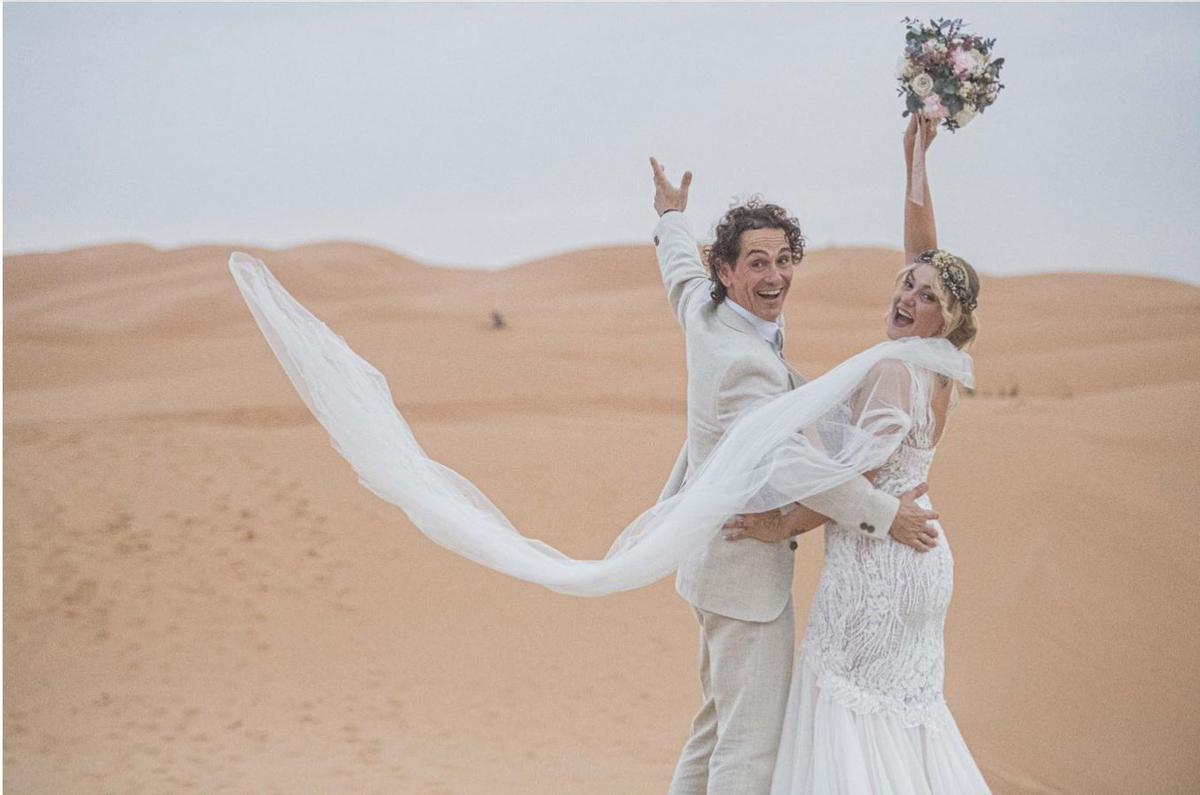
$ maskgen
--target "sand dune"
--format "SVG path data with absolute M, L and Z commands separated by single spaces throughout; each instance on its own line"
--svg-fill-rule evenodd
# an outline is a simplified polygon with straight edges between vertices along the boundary
M 232 245 L 165 250 L 120 245 L 4 258 L 4 769 L 6 792 L 663 792 L 698 699 L 694 622 L 669 583 L 603 600 L 574 600 L 485 571 L 425 541 L 398 512 L 363 490 L 293 392 L 242 303 L 225 265 Z M 947 698 L 996 793 L 1180 793 L 1200 791 L 1200 577 L 1195 455 L 1200 452 L 1200 290 L 1169 281 L 1089 273 L 984 279 L 975 395 L 962 400 L 932 475 L 932 491 L 956 554 L 956 591 L 947 629 Z M 684 353 L 647 245 L 566 253 L 497 273 L 428 268 L 387 250 L 337 241 L 278 251 L 251 248 L 296 296 L 387 375 L 394 394 L 428 452 L 476 481 L 523 529 L 576 555 L 602 555 L 615 531 L 655 497 L 684 435 Z M 883 248 L 811 251 L 796 277 L 787 309 L 788 357 L 811 376 L 875 341 L 899 254 Z M 820 567 L 821 539 L 813 533 L 802 540 L 794 595 L 805 612 Z M 492 310 L 505 314 L 506 330 L 490 329 Z

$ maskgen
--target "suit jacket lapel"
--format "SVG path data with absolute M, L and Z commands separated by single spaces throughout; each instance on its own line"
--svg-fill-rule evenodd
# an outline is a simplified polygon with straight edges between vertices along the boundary
M 754 337 L 761 340 L 759 333 L 747 320 L 728 307 L 724 302 L 717 306 L 717 314 L 721 321 L 734 330 Z M 802 375 L 791 366 L 784 357 L 779 356 L 785 366 L 788 373 L 789 388 L 793 389 L 807 382 Z M 781 316 L 777 324 L 783 329 L 783 317 Z M 768 344 L 764 339 L 762 344 Z
M 723 302 L 717 305 L 716 313 L 719 319 L 726 325 L 738 332 L 748 334 L 755 337 L 759 336 L 757 331 L 752 324 Z

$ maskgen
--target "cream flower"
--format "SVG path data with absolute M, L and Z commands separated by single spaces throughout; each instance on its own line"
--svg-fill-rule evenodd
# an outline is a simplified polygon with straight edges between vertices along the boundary
M 954 115 L 953 120 L 958 127 L 966 126 L 976 115 L 976 108 L 969 103 L 964 105 L 960 111 Z
M 896 69 L 896 77 L 899 79 L 906 79 L 912 76 L 913 66 L 906 56 L 902 55 L 898 58 Z
M 983 73 L 985 71 L 987 64 L 987 57 L 978 51 L 973 49 L 969 51 L 969 53 L 975 61 L 974 74 L 978 75 Z
M 922 72 L 914 77 L 910 82 L 910 86 L 916 95 L 923 98 L 932 93 L 934 86 L 934 80 L 928 73 Z

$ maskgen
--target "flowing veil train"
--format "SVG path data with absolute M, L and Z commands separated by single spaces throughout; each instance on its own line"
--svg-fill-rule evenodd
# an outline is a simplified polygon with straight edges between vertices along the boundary
M 972 359 L 943 339 L 909 339 L 881 343 L 849 359 L 818 379 L 742 413 L 704 464 L 678 494 L 651 507 L 624 528 L 602 560 L 575 560 L 542 541 L 522 535 L 468 479 L 426 456 L 393 400 L 386 379 L 284 289 L 260 260 L 235 252 L 229 262 L 234 279 L 260 328 L 300 396 L 369 491 L 402 509 L 421 532 L 442 546 L 494 570 L 571 595 L 598 596 L 645 586 L 671 573 L 686 556 L 709 541 L 733 513 L 766 511 L 825 491 L 882 464 L 910 430 L 914 407 L 928 406 L 927 379 L 910 376 L 922 367 L 972 385 Z

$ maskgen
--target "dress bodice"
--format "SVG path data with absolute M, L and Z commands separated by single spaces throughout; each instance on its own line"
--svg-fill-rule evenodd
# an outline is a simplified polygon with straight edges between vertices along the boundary
M 934 448 L 920 447 L 910 443 L 906 439 L 877 471 L 874 483 L 877 488 L 894 496 L 898 496 L 927 480 L 934 456 Z
M 953 587 L 953 558 L 943 529 L 935 522 L 939 532 L 938 545 L 929 552 L 920 553 L 887 537 L 874 538 L 832 522 L 826 527 L 826 562 L 814 600 L 801 651 L 822 682 L 846 706 L 858 712 L 884 712 L 895 715 L 909 725 L 939 726 L 948 714 L 943 697 L 944 656 L 943 626 Z M 876 473 L 875 487 L 897 496 L 926 481 L 934 456 L 932 415 L 921 420 Z M 921 497 L 919 503 L 930 509 L 928 497 Z

